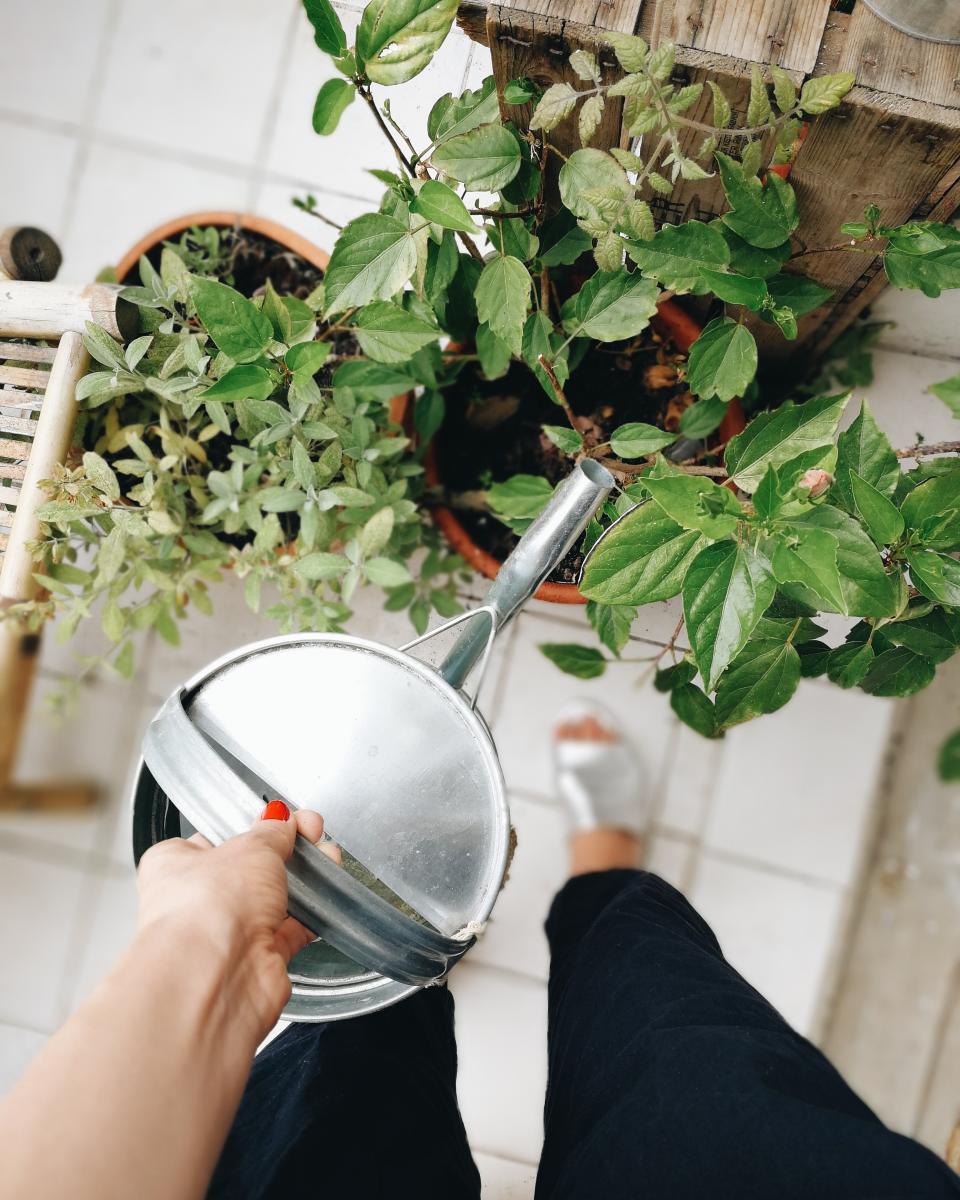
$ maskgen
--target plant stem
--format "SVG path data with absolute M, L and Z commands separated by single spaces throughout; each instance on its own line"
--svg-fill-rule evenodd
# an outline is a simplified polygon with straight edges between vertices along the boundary
M 483 256 L 476 244 L 468 234 L 462 231 L 457 231 L 457 235 L 473 259 L 482 264 L 484 261 Z
M 540 354 L 537 361 L 547 376 L 552 387 L 557 401 L 563 409 L 571 427 L 578 435 L 583 436 L 579 425 L 556 375 L 553 366 L 544 355 Z
M 540 279 L 540 296 L 541 308 L 545 317 L 550 318 L 550 283 L 549 268 L 545 266 L 542 269 Z
M 938 443 L 926 444 L 919 444 L 914 446 L 896 450 L 895 453 L 898 458 L 913 458 L 930 457 L 942 454 L 953 454 L 960 453 L 960 441 L 947 441 Z
M 410 162 L 404 155 L 400 147 L 383 118 L 369 90 L 369 85 L 364 85 L 359 81 L 355 81 L 357 92 L 368 106 L 381 130 L 393 149 L 399 163 L 410 178 L 415 178 L 415 172 Z

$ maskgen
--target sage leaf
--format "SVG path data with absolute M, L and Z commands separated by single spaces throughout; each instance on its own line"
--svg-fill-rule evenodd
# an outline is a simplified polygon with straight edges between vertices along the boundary
M 714 543 L 702 549 L 687 571 L 682 588 L 685 620 L 695 658 L 708 692 L 714 690 L 721 675 L 746 644 L 754 627 L 773 599 L 776 583 L 768 560 L 751 546 L 727 540 Z
M 725 402 L 743 393 L 756 374 L 758 358 L 755 339 L 747 328 L 728 317 L 717 317 L 708 324 L 690 348 L 687 370 L 687 384 L 693 393 L 705 399 L 715 397 Z
M 477 191 L 499 191 L 515 177 L 521 166 L 521 153 L 519 144 L 511 132 L 499 124 L 487 124 L 448 139 L 435 150 L 432 156 L 432 163 L 441 172 Z
M 732 210 L 721 215 L 722 222 L 753 246 L 769 249 L 780 246 L 795 229 L 799 221 L 796 198 L 792 188 L 775 173 L 768 174 L 765 184 L 746 174 L 739 163 L 718 150 L 715 155 L 719 167 L 722 185 Z
M 327 317 L 354 307 L 361 307 L 376 299 L 390 299 L 412 276 L 417 264 L 417 248 L 414 238 L 404 224 L 396 218 L 378 213 L 368 213 L 348 223 L 338 236 L 324 279 Z
M 531 287 L 530 275 L 522 262 L 510 256 L 497 256 L 485 264 L 477 285 L 475 295 L 478 317 L 510 347 L 512 353 L 519 356 L 521 352 L 524 324 L 526 319 Z
M 350 567 L 350 563 L 343 555 L 318 551 L 299 557 L 294 563 L 292 568 L 295 574 L 304 580 L 310 582 L 320 582 L 338 578 L 345 574 Z
M 613 605 L 637 605 L 668 599 L 680 592 L 688 567 L 706 543 L 704 537 L 696 531 L 687 530 L 668 516 L 659 504 L 651 501 L 638 506 L 614 523 L 595 543 L 585 561 L 579 587 L 582 593 L 590 599 Z
M 436 327 L 397 304 L 389 301 L 376 301 L 363 307 L 358 314 L 353 330 L 363 353 L 375 361 L 387 364 L 407 361 L 421 348 L 438 340 L 439 332 Z
M 662 430 L 654 426 L 639 422 L 632 422 L 620 426 L 614 430 L 610 437 L 610 445 L 616 455 L 623 459 L 637 459 L 648 456 L 673 443 L 676 439 L 676 435 Z
M 335 130 L 343 113 L 356 96 L 356 90 L 353 84 L 343 79 L 334 78 L 327 81 L 320 87 L 314 105 L 312 121 L 314 131 L 321 136 L 332 134 Z
M 247 363 L 259 357 L 273 339 L 273 328 L 268 318 L 256 305 L 232 288 L 211 279 L 193 276 L 191 280 L 191 294 L 199 316 L 206 330 L 217 347 L 236 362 Z
M 772 412 L 761 413 L 739 434 L 730 440 L 725 451 L 725 465 L 730 475 L 744 491 L 753 492 L 761 481 L 768 465 L 777 466 L 792 459 L 801 453 L 832 442 L 850 394 L 846 393 L 838 396 L 814 398 L 801 405 L 788 402 Z
M 87 477 L 102 494 L 111 500 L 118 500 L 120 496 L 120 486 L 115 472 L 101 456 L 93 451 L 87 451 L 83 454 L 82 461 L 84 471 Z M 78 514 L 81 510 L 77 505 Z M 49 504 L 43 507 L 51 508 Z
M 448 34 L 457 10 L 457 0 L 370 0 L 363 12 L 356 34 L 356 52 L 359 65 L 368 79 L 379 84 L 396 85 L 411 79 L 426 67 Z
M 721 726 L 728 727 L 777 710 L 785 705 L 796 692 L 801 677 L 800 660 L 797 651 L 792 644 L 758 639 L 750 643 L 731 665 L 719 682 L 716 695 L 716 715 Z
M 594 647 L 573 643 L 542 643 L 538 645 L 542 653 L 562 671 L 582 679 L 594 678 L 603 674 L 606 667 L 606 660 L 600 651 Z
M 384 557 L 373 557 L 365 562 L 363 568 L 366 575 L 370 582 L 385 588 L 398 587 L 411 582 L 411 576 L 407 568 L 402 564 Z
M 466 232 L 475 232 L 476 228 L 465 205 L 458 195 L 446 185 L 438 181 L 431 180 L 424 183 L 411 204 L 411 211 L 415 212 L 429 221 L 448 229 Z
M 328 0 L 303 0 L 305 12 L 314 30 L 314 41 L 321 50 L 333 56 L 342 56 L 347 48 L 346 36 L 338 16 Z
M 584 335 L 603 342 L 617 341 L 632 337 L 648 326 L 650 319 L 656 312 L 658 292 L 656 284 L 636 273 L 618 270 L 610 272 L 597 271 L 583 286 L 577 294 L 564 303 L 561 315 L 566 332 L 577 336 Z

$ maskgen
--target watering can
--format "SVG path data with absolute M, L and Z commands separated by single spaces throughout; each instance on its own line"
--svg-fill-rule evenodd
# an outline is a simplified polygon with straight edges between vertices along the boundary
M 377 1011 L 442 978 L 473 943 L 495 902 L 508 864 L 510 826 L 504 781 L 490 732 L 476 708 L 476 697 L 495 637 L 571 549 L 611 489 L 614 480 L 600 464 L 584 459 L 556 489 L 548 505 L 526 531 L 490 587 L 483 604 L 396 650 L 356 636 L 334 633 L 283 635 L 242 647 L 214 661 L 169 697 L 147 730 L 133 798 L 135 859 L 157 841 L 198 831 L 215 844 L 250 828 L 270 797 L 323 813 L 326 830 L 345 855 L 339 866 L 300 835 L 288 864 L 288 910 L 318 937 L 289 964 L 293 991 L 283 1017 L 292 1021 L 329 1021 Z M 409 651 L 459 625 L 463 629 L 437 668 Z

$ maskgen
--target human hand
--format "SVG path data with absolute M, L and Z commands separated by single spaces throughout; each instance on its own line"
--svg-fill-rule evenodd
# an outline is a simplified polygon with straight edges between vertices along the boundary
M 181 965 L 191 949 L 196 948 L 215 965 L 213 1002 L 229 1004 L 231 1018 L 246 1017 L 259 1041 L 275 1023 L 292 991 L 286 970 L 289 960 L 315 936 L 287 913 L 287 882 L 284 864 L 292 852 L 297 833 L 318 844 L 323 832 L 323 818 L 317 813 L 303 809 L 291 817 L 283 802 L 272 801 L 251 830 L 214 847 L 198 833 L 189 839 L 170 839 L 157 843 L 142 856 L 138 874 L 140 905 L 137 938 L 162 942 Z M 338 860 L 340 852 L 328 841 L 320 848 Z

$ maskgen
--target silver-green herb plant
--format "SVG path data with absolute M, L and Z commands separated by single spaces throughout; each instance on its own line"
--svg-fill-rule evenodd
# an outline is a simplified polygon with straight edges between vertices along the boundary
M 366 576 L 389 587 L 390 603 L 407 604 L 426 586 L 408 579 L 403 554 L 424 537 L 423 498 L 410 493 L 424 447 L 439 427 L 466 357 L 490 380 L 524 363 L 558 409 L 544 433 L 563 455 L 600 459 L 618 479 L 617 495 L 588 530 L 581 586 L 600 645 L 561 644 L 542 647 L 559 668 L 587 679 L 622 661 L 641 606 L 681 596 L 683 618 L 650 669 L 681 720 L 707 736 L 787 704 L 804 675 L 885 696 L 915 693 L 960 646 L 960 462 L 948 446 L 892 448 L 864 401 L 841 433 L 851 394 L 817 395 L 760 413 L 718 453 L 709 444 L 734 398 L 756 390 L 757 344 L 744 317 L 752 312 L 795 339 L 798 319 L 828 301 L 830 293 L 797 269 L 812 249 L 794 244 L 800 210 L 785 169 L 801 143 L 803 124 L 838 106 L 855 81 L 849 73 L 809 78 L 800 88 L 779 68 L 753 71 L 745 123 L 714 83 L 709 123 L 689 116 L 703 89 L 676 79 L 674 46 L 610 33 L 603 61 L 580 49 L 569 60 L 578 84 L 558 83 L 543 93 L 527 79 L 506 84 L 504 101 L 535 106 L 527 131 L 502 119 L 495 82 L 437 100 L 416 143 L 378 89 L 404 84 L 425 69 L 451 29 L 454 0 L 372 0 L 363 12 L 352 48 L 328 0 L 303 0 L 318 45 L 339 72 L 319 89 L 312 118 L 317 134 L 331 134 L 356 98 L 368 108 L 392 151 L 391 169 L 372 172 L 386 186 L 380 205 L 339 229 L 316 308 L 288 330 L 281 322 L 284 299 L 205 311 L 209 285 L 164 274 L 148 285 L 197 316 L 176 329 L 178 343 L 145 380 L 136 343 L 107 365 L 110 387 L 153 396 L 178 414 L 186 402 L 204 415 L 202 428 L 159 427 L 155 450 L 118 410 L 110 444 L 131 446 L 126 462 L 145 482 L 119 506 L 116 477 L 92 457 L 48 510 L 52 528 L 77 529 L 69 504 L 90 508 L 88 541 L 109 564 L 134 530 L 145 561 L 156 536 L 197 564 L 195 577 L 178 565 L 173 586 L 205 590 L 215 546 L 257 581 L 266 570 L 283 591 L 288 577 L 311 585 L 295 599 L 305 625 L 339 622 L 353 586 Z M 674 434 L 637 421 L 622 425 L 602 444 L 568 404 L 564 388 L 591 345 L 637 339 L 667 297 L 709 297 L 717 313 L 691 345 L 684 383 L 694 397 Z M 960 231 L 926 220 L 888 228 L 872 206 L 830 251 L 881 254 L 890 282 L 932 295 L 960 285 Z M 190 469 L 188 489 L 208 527 L 194 549 L 176 520 L 151 524 L 161 463 L 194 454 L 185 437 L 202 449 L 235 438 L 229 470 Z M 656 225 L 657 204 L 680 182 L 719 174 L 728 207 L 715 220 Z M 491 512 L 518 532 L 538 514 L 553 490 L 546 478 L 520 475 L 494 482 L 485 495 Z M 353 333 L 363 359 L 338 367 L 330 397 L 312 387 L 332 328 Z M 418 446 L 381 422 L 384 399 L 415 387 Z M 631 148 L 594 144 L 608 103 L 620 97 Z M 563 122 L 576 122 L 582 148 L 563 156 L 550 137 Z M 827 644 L 819 613 L 847 619 L 843 645 Z M 300 512 L 296 553 L 290 553 L 279 513 Z M 559 195 L 545 202 L 547 165 L 559 158 Z M 250 531 L 254 539 L 228 551 L 224 537 Z M 308 195 L 298 205 L 332 225 Z M 947 381 L 944 399 L 956 403 L 955 381 Z M 590 276 L 571 287 L 573 265 Z

